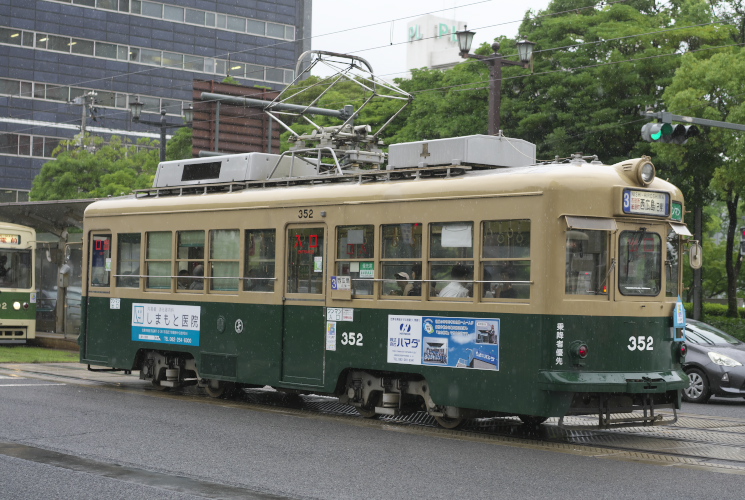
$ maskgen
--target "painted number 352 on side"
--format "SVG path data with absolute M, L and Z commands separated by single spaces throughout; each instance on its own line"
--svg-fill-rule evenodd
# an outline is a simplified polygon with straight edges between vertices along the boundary
M 653 350 L 653 341 L 654 339 L 650 336 L 647 337 L 641 336 L 636 337 L 632 336 L 629 339 L 629 345 L 626 347 L 631 351 L 637 350 L 641 351 L 648 350 Z

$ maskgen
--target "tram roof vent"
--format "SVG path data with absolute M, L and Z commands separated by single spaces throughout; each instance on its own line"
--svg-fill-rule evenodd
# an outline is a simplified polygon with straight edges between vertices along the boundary
M 292 157 L 283 157 L 278 166 L 279 154 L 251 153 L 219 156 L 162 162 L 158 166 L 153 185 L 154 188 L 162 188 L 195 185 L 222 184 L 233 182 L 256 181 L 267 180 L 277 165 L 272 178 L 304 177 L 316 173 L 313 165 L 307 162 L 295 161 L 293 166 Z
M 390 145 L 387 170 L 425 166 L 450 165 L 466 165 L 478 168 L 521 167 L 536 164 L 536 145 L 521 139 L 509 138 L 499 135 L 472 135 L 468 136 L 397 144 Z

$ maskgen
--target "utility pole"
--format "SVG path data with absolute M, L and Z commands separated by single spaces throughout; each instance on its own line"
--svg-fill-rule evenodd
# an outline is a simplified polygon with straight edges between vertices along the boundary
M 73 102 L 77 105 L 80 105 L 82 110 L 81 115 L 81 131 L 79 141 L 79 145 L 82 147 L 84 143 L 84 139 L 86 135 L 87 120 L 90 113 L 90 110 L 95 102 L 95 99 L 97 95 L 93 90 L 81 96 L 75 98 Z

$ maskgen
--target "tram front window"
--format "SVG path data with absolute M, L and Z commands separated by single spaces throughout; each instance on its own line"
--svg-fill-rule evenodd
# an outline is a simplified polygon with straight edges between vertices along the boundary
M 0 287 L 5 288 L 31 288 L 31 278 L 32 274 L 31 267 L 31 250 L 5 250 L 0 250 Z
M 657 296 L 661 289 L 661 261 L 662 251 L 661 238 L 659 234 L 646 232 L 643 227 L 640 231 L 624 231 L 621 235 L 619 241 L 619 289 L 623 295 Z
M 572 229 L 566 232 L 566 285 L 565 290 L 566 294 L 587 295 L 604 295 L 608 293 L 608 243 L 609 235 L 608 231 L 596 230 Z

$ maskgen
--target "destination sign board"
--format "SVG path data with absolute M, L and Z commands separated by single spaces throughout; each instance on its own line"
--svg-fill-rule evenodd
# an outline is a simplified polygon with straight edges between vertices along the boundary
M 0 234 L 0 244 L 11 244 L 20 245 L 21 243 L 21 236 L 16 234 Z
M 626 188 L 623 193 L 623 214 L 632 214 L 649 215 L 666 217 L 670 215 L 670 194 L 663 192 L 640 190 Z

